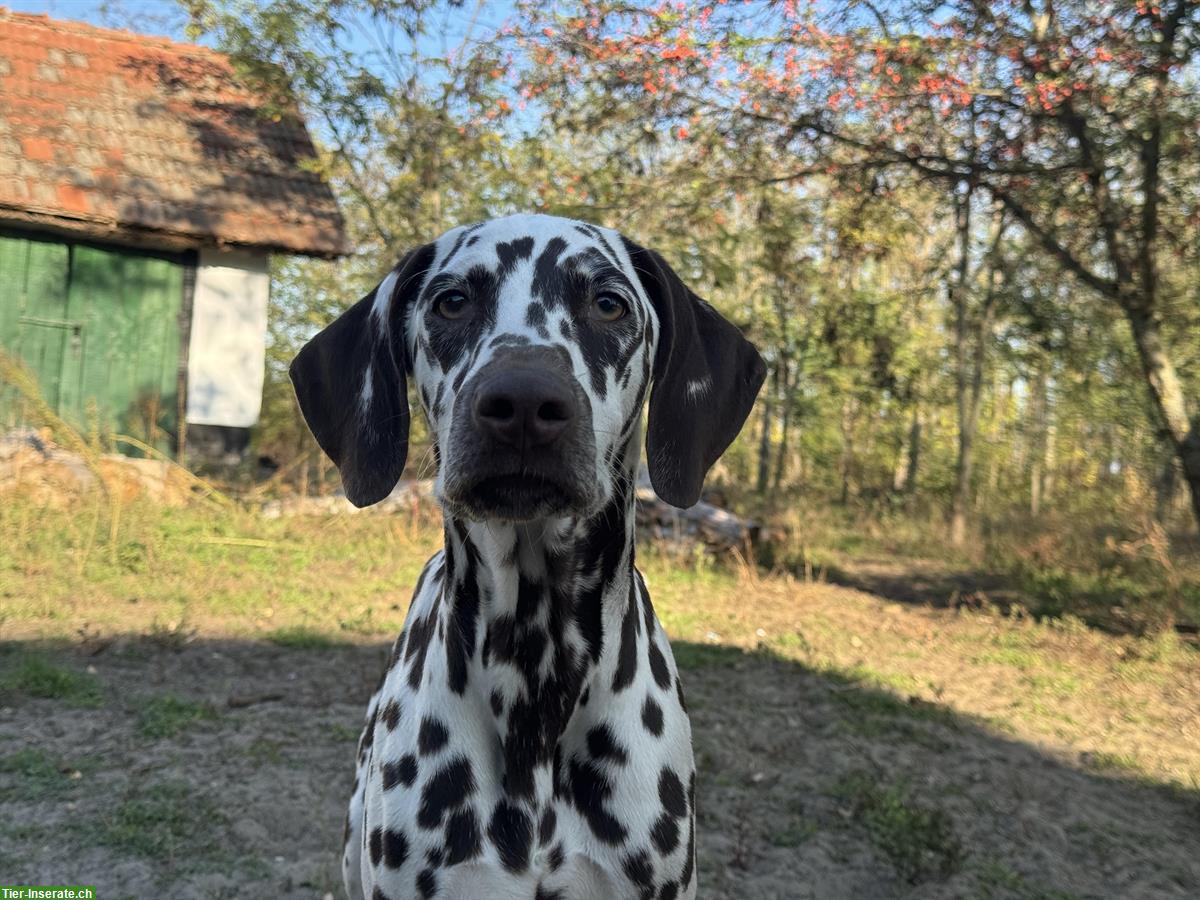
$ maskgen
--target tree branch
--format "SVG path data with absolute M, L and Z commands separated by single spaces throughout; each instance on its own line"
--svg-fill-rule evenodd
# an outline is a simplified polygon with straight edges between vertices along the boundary
M 994 184 L 985 184 L 985 188 L 1008 209 L 1029 233 L 1034 236 L 1044 249 L 1064 267 L 1083 282 L 1109 299 L 1120 299 L 1119 284 L 1115 281 L 1100 277 L 1089 269 L 1049 230 L 1036 221 L 1028 208 L 1021 203 L 1006 190 Z

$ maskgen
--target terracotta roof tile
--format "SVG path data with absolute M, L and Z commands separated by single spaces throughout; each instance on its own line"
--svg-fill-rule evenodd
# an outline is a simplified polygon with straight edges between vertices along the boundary
M 345 252 L 344 226 L 329 186 L 307 164 L 316 156 L 309 135 L 297 116 L 275 121 L 261 114 L 261 100 L 237 79 L 227 58 L 207 48 L 0 9 L 0 221 L 38 224 L 97 237 L 132 237 L 179 246 L 231 244 L 324 256 Z

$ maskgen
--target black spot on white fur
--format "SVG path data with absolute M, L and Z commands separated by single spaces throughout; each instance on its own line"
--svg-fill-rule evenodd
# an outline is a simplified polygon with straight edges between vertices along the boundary
M 487 835 L 499 853 L 502 864 L 509 872 L 520 873 L 528 869 L 529 857 L 533 835 L 533 828 L 528 813 L 506 801 L 501 801 L 494 810 Z
M 407 838 L 403 831 L 388 828 L 383 832 L 382 839 L 383 860 L 386 866 L 395 869 L 401 868 L 407 860 L 409 849 Z
M 642 712 L 642 722 L 647 731 L 657 738 L 662 735 L 664 722 L 662 709 L 652 696 L 648 695 L 643 705 Z
M 398 785 L 402 785 L 406 787 L 411 787 L 416 779 L 418 771 L 416 759 L 413 755 L 407 754 L 396 761 L 383 763 L 381 769 L 383 790 L 389 790 Z
M 482 842 L 478 823 L 474 811 L 468 808 L 452 814 L 447 821 L 445 839 L 447 855 L 445 864 L 452 865 L 472 859 L 480 853 Z
M 458 757 L 443 767 L 425 783 L 421 797 L 421 803 L 417 819 L 418 823 L 422 828 L 429 829 L 440 827 L 446 812 L 459 806 L 476 790 L 470 762 L 466 757 Z
M 432 868 L 425 868 L 420 871 L 416 878 L 415 886 L 419 897 L 423 900 L 430 900 L 437 896 L 438 888 L 438 881 L 436 873 Z
M 436 753 L 446 745 L 449 739 L 449 733 L 445 724 L 438 720 L 427 716 L 422 721 L 418 738 L 418 745 L 421 756 L 426 756 Z
M 624 748 L 618 743 L 611 730 L 607 725 L 601 724 L 588 731 L 587 738 L 588 751 L 594 760 L 607 760 L 622 766 L 628 762 L 628 756 Z

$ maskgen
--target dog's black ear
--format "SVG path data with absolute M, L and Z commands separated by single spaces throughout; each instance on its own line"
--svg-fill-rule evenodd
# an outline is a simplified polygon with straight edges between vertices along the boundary
M 686 287 L 659 254 L 625 240 L 634 268 L 657 313 L 660 331 L 653 367 L 653 386 L 648 407 L 647 454 L 651 482 L 661 499 L 683 509 L 698 502 L 705 475 L 741 430 L 765 377 L 766 368 L 761 356 L 737 328 Z
M 347 498 L 358 508 L 375 503 L 389 494 L 401 476 L 407 456 L 409 424 L 404 326 L 407 310 L 433 258 L 433 244 L 411 251 L 377 287 L 309 341 L 292 362 L 289 372 L 303 416 L 319 445 L 338 467 Z

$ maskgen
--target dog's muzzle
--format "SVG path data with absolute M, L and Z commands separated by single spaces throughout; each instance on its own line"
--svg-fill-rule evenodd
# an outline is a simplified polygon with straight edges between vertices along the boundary
M 503 349 L 466 383 L 455 404 L 445 483 L 445 501 L 470 518 L 521 521 L 586 511 L 594 499 L 594 441 L 590 403 L 559 352 L 549 347 Z

